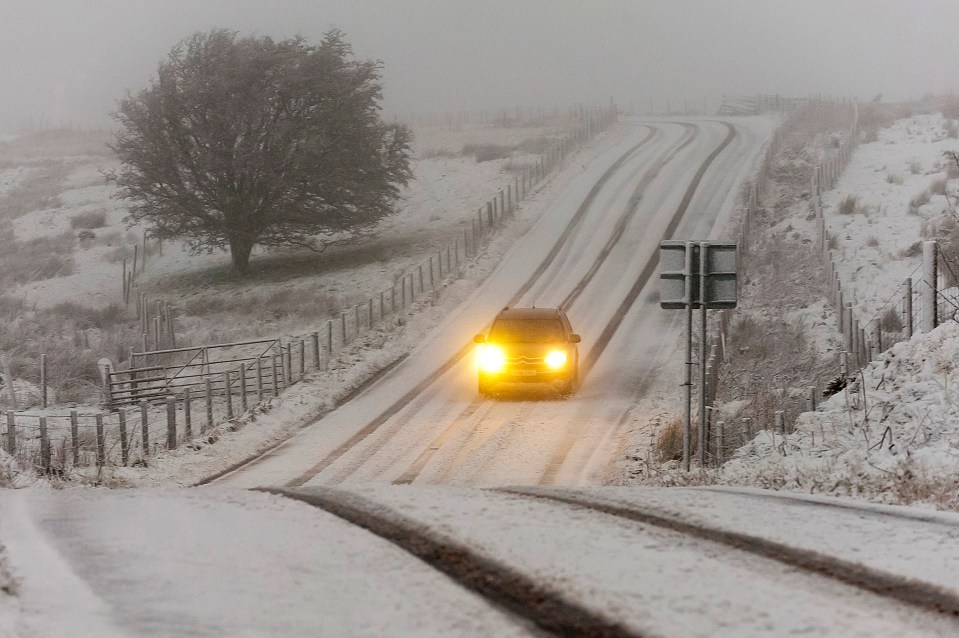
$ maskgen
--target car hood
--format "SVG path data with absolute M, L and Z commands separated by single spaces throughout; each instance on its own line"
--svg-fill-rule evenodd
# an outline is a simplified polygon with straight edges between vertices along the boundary
M 550 351 L 559 349 L 568 351 L 570 344 L 561 342 L 556 342 L 552 343 L 518 343 L 496 344 L 502 347 L 508 358 L 517 358 L 524 357 L 530 359 L 545 357 Z

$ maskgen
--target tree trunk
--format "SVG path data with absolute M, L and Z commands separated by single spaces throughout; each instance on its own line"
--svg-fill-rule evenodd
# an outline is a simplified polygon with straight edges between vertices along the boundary
M 234 273 L 239 276 L 246 276 L 249 272 L 249 261 L 254 242 L 246 237 L 231 236 L 229 240 Z

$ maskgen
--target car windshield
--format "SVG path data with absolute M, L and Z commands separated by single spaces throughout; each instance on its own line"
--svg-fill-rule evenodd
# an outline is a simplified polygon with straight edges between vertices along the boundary
M 489 340 L 500 343 L 541 343 L 563 341 L 564 337 L 562 323 L 557 319 L 510 319 L 504 318 L 496 321 L 490 331 Z

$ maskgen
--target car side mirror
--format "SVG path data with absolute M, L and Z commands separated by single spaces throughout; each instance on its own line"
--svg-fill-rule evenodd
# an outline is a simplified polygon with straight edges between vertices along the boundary
M 474 343 L 481 344 L 486 342 L 486 341 L 485 337 L 481 334 L 476 334 L 473 339 Z
M 581 336 L 578 334 L 574 333 L 570 335 L 569 339 L 569 343 L 580 343 L 581 341 Z

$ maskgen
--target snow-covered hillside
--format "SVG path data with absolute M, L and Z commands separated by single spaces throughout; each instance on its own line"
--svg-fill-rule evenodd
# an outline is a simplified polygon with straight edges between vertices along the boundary
M 892 347 L 859 373 L 853 370 L 849 385 L 813 411 L 797 417 L 795 432 L 782 437 L 774 433 L 773 422 L 755 424 L 760 433 L 721 469 L 703 480 L 732 484 L 856 496 L 889 503 L 923 503 L 959 510 L 959 370 L 959 324 L 950 320 L 930 334 L 917 334 L 911 340 Z M 903 280 L 920 267 L 919 241 L 938 237 L 937 231 L 954 216 L 959 172 L 946 154 L 959 149 L 959 141 L 954 136 L 955 122 L 936 114 L 903 118 L 880 130 L 874 141 L 860 144 L 834 189 L 823 194 L 823 210 L 841 278 L 848 283 L 847 297 L 866 321 L 895 308 Z M 798 202 L 773 231 L 815 235 L 803 202 Z M 833 329 L 821 305 L 799 314 L 805 326 Z M 948 257 L 956 252 L 946 237 L 940 236 L 940 248 Z

